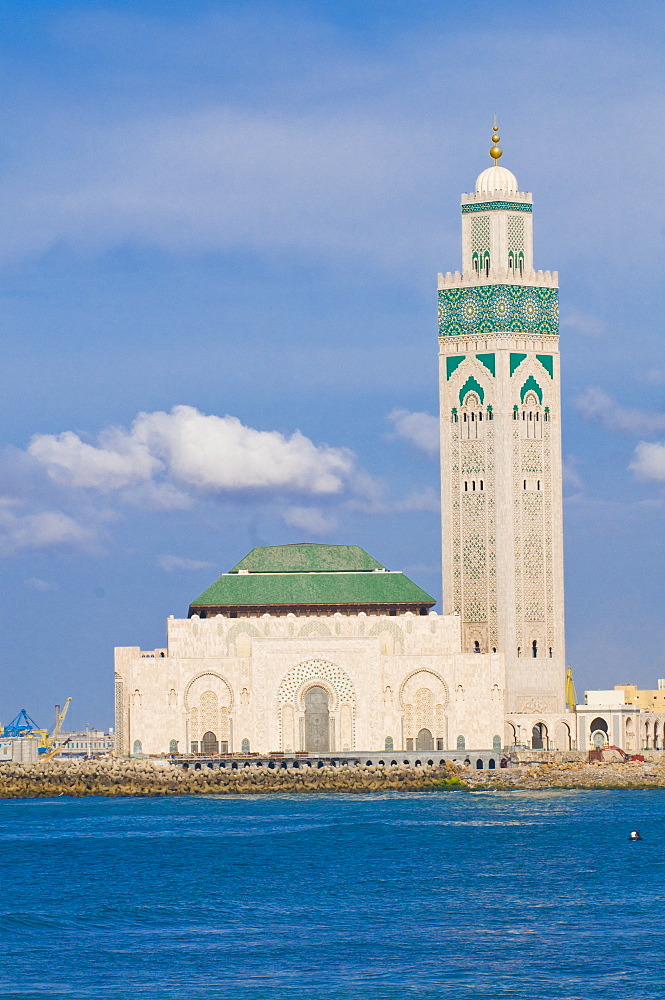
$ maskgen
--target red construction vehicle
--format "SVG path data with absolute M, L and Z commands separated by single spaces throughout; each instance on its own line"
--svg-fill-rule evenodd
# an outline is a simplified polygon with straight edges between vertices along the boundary
M 641 762 L 645 762 L 645 757 L 641 754 L 630 754 L 616 746 L 606 746 L 601 748 L 596 748 L 589 751 L 588 758 L 589 761 L 597 760 L 598 761 L 603 761 L 603 752 L 615 751 L 620 755 L 624 762 L 634 761 Z

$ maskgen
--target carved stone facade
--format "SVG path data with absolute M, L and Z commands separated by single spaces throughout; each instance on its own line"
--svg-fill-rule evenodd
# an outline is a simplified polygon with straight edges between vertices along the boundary
M 440 396 L 444 612 L 461 615 L 463 651 L 496 652 L 504 655 L 506 674 L 505 711 L 527 711 L 534 698 L 549 713 L 565 712 L 565 673 L 561 448 L 558 336 L 557 274 L 533 270 L 531 195 L 519 192 L 515 177 L 497 164 L 479 176 L 475 193 L 462 196 L 462 273 L 439 275 Z
M 294 752 L 304 750 L 338 752 L 421 749 L 491 748 L 504 732 L 503 698 L 504 678 L 503 658 L 498 654 L 465 654 L 460 651 L 459 618 L 452 616 L 406 614 L 396 617 L 337 613 L 323 619 L 303 619 L 294 614 L 232 620 L 221 615 L 211 618 L 168 619 L 166 648 L 147 652 L 131 646 L 116 649 L 118 746 L 118 753 L 167 753 L 176 745 L 179 752 Z

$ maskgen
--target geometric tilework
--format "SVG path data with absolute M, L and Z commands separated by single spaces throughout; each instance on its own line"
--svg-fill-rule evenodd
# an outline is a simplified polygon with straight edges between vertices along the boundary
M 540 335 L 558 335 L 558 289 L 540 286 L 512 285 L 481 285 L 479 286 L 438 290 L 439 337 L 461 336 L 502 332 L 530 333 Z
M 448 356 L 446 359 L 446 378 L 449 379 L 460 364 L 465 360 L 465 356 Z
M 526 353 L 510 352 L 510 375 L 512 376 L 521 363 L 526 359 L 527 355 Z
M 495 376 L 495 353 L 488 353 L 486 354 L 480 354 L 476 355 L 477 360 L 478 360 L 490 371 L 493 376 Z
M 475 392 L 479 397 L 481 403 L 483 403 L 485 394 L 483 388 L 473 376 L 469 376 L 460 390 L 459 395 L 460 405 L 462 405 L 465 397 L 469 392 Z
M 554 378 L 553 369 L 553 357 L 550 355 L 543 355 L 537 354 L 536 358 L 549 374 L 550 378 Z
M 520 398 L 523 403 L 527 392 L 531 391 L 535 392 L 538 397 L 541 404 L 542 404 L 543 393 L 541 388 L 533 376 L 530 375 L 525 382 L 520 391 Z
M 505 210 L 532 213 L 532 204 L 523 202 L 492 201 L 479 203 L 478 202 L 465 204 L 461 206 L 462 214 L 481 212 L 492 210 Z

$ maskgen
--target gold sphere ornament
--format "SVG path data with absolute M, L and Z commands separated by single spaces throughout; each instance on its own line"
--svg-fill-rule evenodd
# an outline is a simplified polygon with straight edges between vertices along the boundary
M 496 161 L 502 156 L 502 149 L 496 144 L 492 146 L 489 152 L 491 157 Z

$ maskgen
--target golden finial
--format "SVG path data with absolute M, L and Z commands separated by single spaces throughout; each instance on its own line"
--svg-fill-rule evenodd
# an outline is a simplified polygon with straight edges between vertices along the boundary
M 494 115 L 493 133 L 492 138 L 493 145 L 489 152 L 496 165 L 497 161 L 502 155 L 502 150 L 498 143 L 500 139 L 497 122 L 496 115 Z

